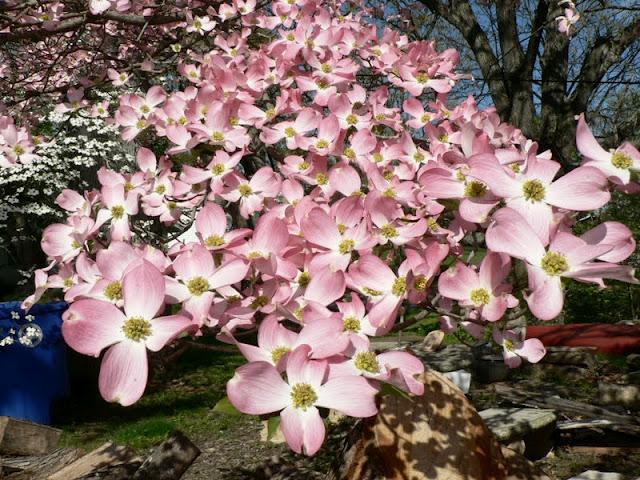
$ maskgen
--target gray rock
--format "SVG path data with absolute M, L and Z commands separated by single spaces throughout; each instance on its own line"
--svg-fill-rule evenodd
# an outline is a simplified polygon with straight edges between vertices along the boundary
M 597 349 L 593 347 L 576 347 L 556 346 L 546 347 L 547 352 L 541 361 L 544 363 L 568 365 L 585 366 L 592 368 L 597 364 L 597 360 L 595 356 L 597 352 Z
M 492 408 L 478 412 L 489 428 L 501 443 L 508 444 L 522 439 L 525 444 L 525 457 L 532 459 L 543 458 L 553 447 L 553 435 L 556 424 L 556 416 L 553 410 L 526 408 Z
M 600 404 L 605 405 L 616 405 L 623 406 L 630 409 L 640 409 L 640 385 L 622 385 L 606 383 L 600 383 L 598 386 Z
M 473 354 L 468 346 L 460 344 L 449 345 L 438 351 L 426 353 L 418 353 L 424 364 L 429 367 L 435 370 L 443 373 L 461 370 L 471 370 L 473 363 Z
M 577 476 L 572 477 L 567 480 L 624 480 L 624 476 L 618 473 L 608 472 L 601 472 L 590 470 L 582 473 Z

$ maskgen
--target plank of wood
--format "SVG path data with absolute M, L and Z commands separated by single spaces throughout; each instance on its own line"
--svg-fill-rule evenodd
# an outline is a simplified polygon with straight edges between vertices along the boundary
M 105 467 L 125 464 L 142 460 L 136 454 L 134 450 L 129 447 L 115 445 L 111 442 L 107 442 L 101 446 L 55 473 L 49 476 L 46 480 L 75 480 L 80 478 Z
M 597 418 L 610 420 L 619 424 L 636 425 L 640 425 L 640 419 L 634 416 L 616 413 L 604 408 L 577 401 L 564 399 L 555 395 L 551 395 L 547 392 L 539 392 L 525 391 L 497 383 L 494 387 L 498 397 L 514 404 L 556 410 L 567 414 L 590 418 Z
M 8 455 L 41 455 L 49 453 L 56 448 L 62 432 L 61 430 L 27 421 L 15 419 L 11 417 L 4 416 L 0 418 L 0 453 Z
M 168 438 L 155 448 L 151 455 L 147 458 L 135 474 L 132 480 L 179 480 L 189 467 L 201 453 L 198 447 L 194 444 L 181 432 L 176 430 L 170 434 Z
M 82 457 L 85 453 L 82 449 L 70 448 L 61 448 L 45 456 L 35 456 L 5 457 L 0 460 L 0 464 L 4 469 L 7 480 L 46 480 L 48 476 L 58 471 L 67 465 Z

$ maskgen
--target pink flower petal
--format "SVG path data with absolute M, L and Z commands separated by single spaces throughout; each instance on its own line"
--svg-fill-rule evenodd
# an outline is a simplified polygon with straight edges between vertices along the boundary
M 165 281 L 161 272 L 152 264 L 145 260 L 141 260 L 139 265 L 133 268 L 124 276 L 123 285 L 124 309 L 127 317 L 140 317 L 147 320 L 153 319 L 158 313 L 164 304 L 165 292 Z
M 122 329 L 126 316 L 112 303 L 93 299 L 82 299 L 73 303 L 63 315 L 62 333 L 66 343 L 75 350 L 81 353 L 97 357 L 103 349 L 125 338 Z
M 281 412 L 281 429 L 286 440 L 291 449 L 297 453 L 303 453 L 310 456 L 315 454 L 320 448 L 324 440 L 325 434 L 325 430 L 324 423 L 318 411 L 314 406 L 304 409 L 288 407 Z
M 227 384 L 227 394 L 232 404 L 241 412 L 252 415 L 260 415 L 279 411 L 291 404 L 290 387 L 284 381 L 274 366 L 265 362 L 252 362 L 237 369 L 234 376 Z
M 124 406 L 131 405 L 140 399 L 146 387 L 148 368 L 146 348 L 143 342 L 134 342 L 125 340 L 111 347 L 106 353 L 102 361 L 99 377 L 99 386 L 100 392 L 104 399 L 110 402 L 117 402 Z
M 377 414 L 377 409 L 375 401 L 375 397 L 378 391 L 363 377 L 354 375 L 337 377 L 330 380 L 319 389 L 316 405 L 328 408 L 332 408 L 352 417 L 369 417 Z
M 159 351 L 166 345 L 170 343 L 183 333 L 196 328 L 189 318 L 179 315 L 168 316 L 156 318 L 151 321 L 152 327 L 152 333 L 150 337 L 146 339 L 145 343 L 148 349 L 154 351 Z

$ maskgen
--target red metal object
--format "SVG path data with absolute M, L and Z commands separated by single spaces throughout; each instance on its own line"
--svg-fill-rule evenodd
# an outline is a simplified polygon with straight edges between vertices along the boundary
M 640 325 L 600 324 L 568 324 L 566 325 L 528 326 L 526 334 L 527 338 L 537 338 L 546 346 L 587 346 L 596 347 L 600 353 L 623 355 L 640 352 Z

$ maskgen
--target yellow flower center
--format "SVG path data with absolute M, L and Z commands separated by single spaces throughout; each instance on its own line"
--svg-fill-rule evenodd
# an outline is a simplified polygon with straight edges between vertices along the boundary
M 465 197 L 475 198 L 482 197 L 486 193 L 487 189 L 486 185 L 478 181 L 474 180 L 465 185 L 464 193 Z
M 190 279 L 187 283 L 187 287 L 189 291 L 192 295 L 200 296 L 201 295 L 210 289 L 209 282 L 204 278 L 200 276 Z
M 217 132 L 213 132 L 211 136 L 211 139 L 216 142 L 220 142 L 224 140 L 224 133 L 219 131 L 215 131 Z
M 113 218 L 116 219 L 121 219 L 123 216 L 125 211 L 123 206 L 119 205 L 118 205 L 111 207 L 111 213 Z
M 430 115 L 428 113 L 424 113 L 421 117 L 421 123 L 426 123 L 430 121 L 431 119 Z
M 427 83 L 430 79 L 428 75 L 424 72 L 421 72 L 416 75 L 416 79 L 418 83 L 423 84 Z
M 225 166 L 222 164 L 215 164 L 211 167 L 211 171 L 213 175 L 218 176 L 222 174 L 225 170 Z
M 427 289 L 428 283 L 429 278 L 423 275 L 420 275 L 414 278 L 414 289 L 415 289 L 419 291 L 424 291 Z
M 349 114 L 346 118 L 346 122 L 350 125 L 356 125 L 358 122 L 358 117 L 354 114 Z
M 548 274 L 553 276 L 557 276 L 562 274 L 569 270 L 569 265 L 565 255 L 552 251 L 548 251 L 542 259 L 541 264 L 542 269 Z
M 322 78 L 320 78 L 315 81 L 315 82 L 319 89 L 324 89 L 328 88 L 329 84 L 329 83 L 326 79 Z
M 265 306 L 269 303 L 269 299 L 268 297 L 264 295 L 259 295 L 261 296 L 257 296 L 251 303 L 250 306 L 253 310 L 257 310 Z
M 616 152 L 612 154 L 611 161 L 612 165 L 617 168 L 622 169 L 630 169 L 633 165 L 633 161 L 631 157 L 627 153 L 623 152 Z
M 105 297 L 111 301 L 121 300 L 123 297 L 122 287 L 122 283 L 118 281 L 113 281 L 107 285 L 103 292 Z
M 316 181 L 318 185 L 326 185 L 328 182 L 328 178 L 326 174 L 322 173 L 318 173 L 316 176 Z
M 339 247 L 339 252 L 344 255 L 350 253 L 353 249 L 355 245 L 355 244 L 354 240 L 350 239 L 345 239 L 340 242 Z
M 380 369 L 375 352 L 360 352 L 355 356 L 354 363 L 355 367 L 359 370 L 365 371 L 369 373 L 379 373 Z
M 384 159 L 383 155 L 379 152 L 375 152 L 372 157 L 374 162 L 378 163 L 383 161 Z
M 399 297 L 401 296 L 405 293 L 407 285 L 406 278 L 404 277 L 400 277 L 395 280 L 391 290 L 392 294 Z
M 417 163 L 421 163 L 423 160 L 424 162 L 425 156 L 421 152 L 417 152 L 413 155 L 414 161 Z
M 152 332 L 152 327 L 150 322 L 145 319 L 141 317 L 131 317 L 126 320 L 122 328 L 123 331 L 126 337 L 131 340 L 137 342 L 144 340 L 150 336 Z
M 141 119 L 136 122 L 136 128 L 139 130 L 146 128 L 146 120 L 142 119 Z
M 503 348 L 508 351 L 513 351 L 514 349 L 514 344 L 512 340 L 508 339 L 504 339 L 503 342 Z
M 284 131 L 286 137 L 291 138 L 295 136 L 296 134 L 296 132 L 294 128 L 292 127 L 286 127 Z
M 343 319 L 343 327 L 344 331 L 355 332 L 357 332 L 356 333 L 360 331 L 361 327 L 360 321 L 354 316 L 349 316 Z
M 16 144 L 13 148 L 14 153 L 18 156 L 19 156 L 25 153 L 25 150 L 23 146 L 19 144 Z
M 291 349 L 287 347 L 283 346 L 279 346 L 272 350 L 271 355 L 272 353 L 272 360 L 276 365 L 283 356 L 291 351 Z
M 332 73 L 333 69 L 331 65 L 327 63 L 323 63 L 321 66 L 321 71 L 326 74 Z
M 327 148 L 329 146 L 329 142 L 328 141 L 323 139 L 319 139 L 316 143 L 316 148 L 321 149 Z
M 471 291 L 470 296 L 471 301 L 477 306 L 482 306 L 486 305 L 490 302 L 491 296 L 489 292 L 484 288 L 478 288 Z
M 224 238 L 218 235 L 212 235 L 208 237 L 207 237 L 205 241 L 205 244 L 210 247 L 216 247 L 221 246 L 225 244 L 225 242 Z
M 300 286 L 304 288 L 304 287 L 308 286 L 309 282 L 311 281 L 311 277 L 310 273 L 305 271 L 299 274 L 297 281 Z
M 524 196 L 525 199 L 533 202 L 537 202 L 542 201 L 545 197 L 545 188 L 543 184 L 537 179 L 529 180 L 524 182 L 522 187 Z
M 165 185 L 159 185 L 155 188 L 155 192 L 161 195 L 165 193 L 166 189 Z
M 386 238 L 394 238 L 398 236 L 398 232 L 396 228 L 392 225 L 390 224 L 385 224 L 381 229 L 381 234 Z
M 366 295 L 373 296 L 378 296 L 382 295 L 383 292 L 378 290 L 373 289 L 368 287 L 364 287 L 362 290 Z
M 314 405 L 318 398 L 316 393 L 311 385 L 304 383 L 298 383 L 292 386 L 291 393 L 292 402 L 294 408 L 299 408 L 305 410 L 310 407 Z
M 243 184 L 239 185 L 238 190 L 240 194 L 242 197 L 246 197 L 252 194 L 252 189 L 249 184 Z

